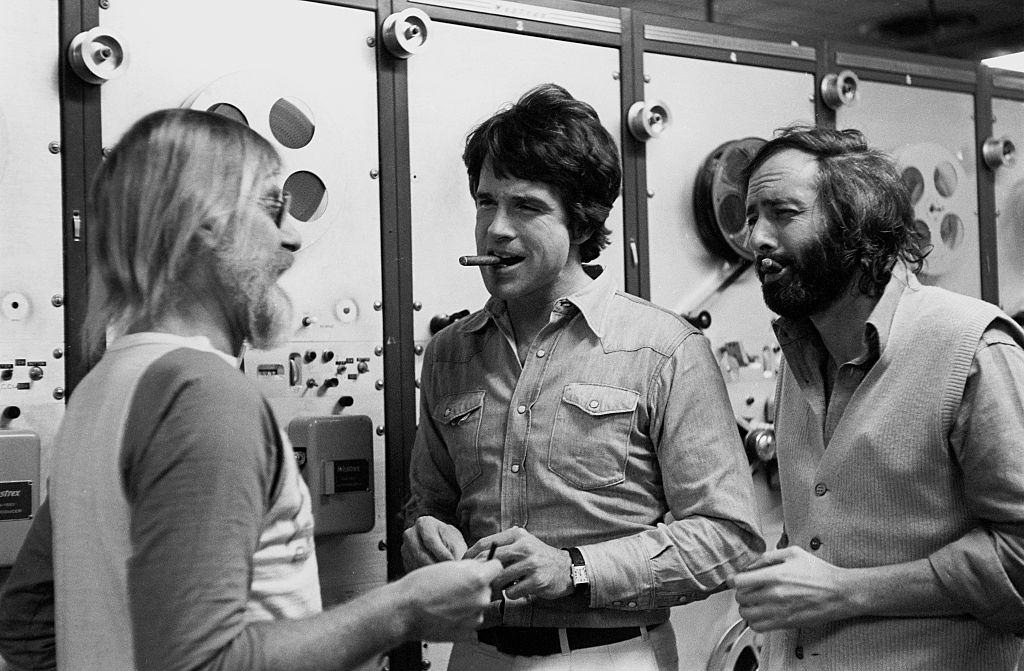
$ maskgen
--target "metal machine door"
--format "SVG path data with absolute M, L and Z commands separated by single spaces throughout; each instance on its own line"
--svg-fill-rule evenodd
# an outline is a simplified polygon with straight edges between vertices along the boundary
M 911 189 L 918 231 L 930 241 L 932 250 L 919 277 L 923 283 L 940 286 L 963 294 L 980 297 L 980 273 L 976 153 L 972 95 L 960 92 L 904 86 L 860 80 L 857 104 L 842 107 L 836 111 L 836 128 L 859 128 L 871 145 L 892 153 L 903 171 L 904 180 Z
M 297 417 L 366 416 L 377 428 L 384 424 L 381 351 L 382 333 L 376 65 L 372 38 L 376 29 L 374 12 L 300 0 L 185 0 L 172 3 L 147 0 L 113 3 L 100 13 L 100 26 L 117 34 L 130 58 L 126 74 L 102 86 L 103 144 L 113 144 L 129 125 L 144 114 L 159 108 L 185 106 L 213 111 L 242 120 L 273 143 L 284 160 L 283 185 L 292 197 L 289 212 L 304 240 L 293 266 L 281 279 L 294 304 L 296 324 L 287 344 L 277 350 L 248 352 L 244 358 L 245 372 L 268 398 L 282 427 Z M 325 603 L 334 603 L 386 581 L 384 468 L 370 474 L 373 529 L 366 534 L 318 536 L 317 551 Z M 314 511 L 319 529 L 344 529 L 344 506 L 322 502 Z M 382 431 L 372 431 L 373 464 L 385 464 Z M 306 464 L 303 476 L 320 478 L 323 464 Z M 364 504 L 368 497 L 349 497 Z M 351 517 L 363 520 L 365 510 Z
M 592 104 L 612 136 L 619 138 L 619 55 L 616 49 L 445 23 L 435 22 L 429 47 L 409 60 L 409 107 L 410 159 L 412 170 L 412 233 L 414 298 L 423 307 L 415 314 L 414 337 L 421 346 L 430 337 L 430 318 L 465 310 L 474 311 L 483 306 L 487 296 L 478 269 L 459 266 L 458 256 L 475 253 L 474 225 L 475 211 L 461 157 L 469 130 L 508 103 L 513 102 L 534 85 L 551 82 L 563 85 L 573 96 Z M 612 242 L 595 261 L 616 277 L 619 286 L 623 286 L 621 198 L 610 214 L 607 225 L 612 231 Z
M 769 139 L 776 128 L 797 122 L 814 123 L 814 79 L 812 74 L 649 53 L 644 55 L 644 73 L 651 81 L 645 85 L 645 98 L 665 100 L 677 121 L 660 137 L 647 143 L 648 225 L 652 301 L 680 313 L 707 310 L 713 319 L 705 332 L 716 347 L 733 340 L 742 343 L 752 354 L 775 342 L 770 323 L 772 315 L 762 302 L 759 283 L 752 269 L 742 273 L 728 289 L 717 291 L 723 280 L 739 268 L 712 253 L 702 244 L 694 214 L 694 187 L 698 172 L 710 153 L 723 142 L 749 137 Z
M 1024 162 L 1019 155 L 1024 149 L 1024 101 L 994 98 L 992 102 L 994 120 L 993 125 L 993 137 L 998 138 L 1008 137 L 1016 148 L 1018 156 L 1015 164 L 1003 166 L 995 171 L 995 190 L 998 261 L 998 276 L 1000 304 L 1011 316 L 1024 312 Z

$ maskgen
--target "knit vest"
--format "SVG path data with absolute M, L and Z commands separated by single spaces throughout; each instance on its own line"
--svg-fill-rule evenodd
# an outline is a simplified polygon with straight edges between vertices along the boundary
M 856 390 L 825 449 L 822 408 L 814 408 L 794 370 L 785 366 L 780 374 L 776 430 L 786 532 L 791 546 L 800 546 L 829 563 L 843 567 L 868 567 L 895 564 L 924 558 L 978 525 L 966 505 L 963 479 L 948 440 L 978 343 L 987 326 L 997 320 L 1014 326 L 997 308 L 981 301 L 931 287 L 905 288 L 893 318 L 887 345 Z M 819 626 L 775 632 L 769 635 L 765 657 L 768 668 L 857 670 L 1013 669 L 1020 654 L 1020 642 L 1012 635 L 996 632 L 970 616 L 918 618 L 853 618 Z

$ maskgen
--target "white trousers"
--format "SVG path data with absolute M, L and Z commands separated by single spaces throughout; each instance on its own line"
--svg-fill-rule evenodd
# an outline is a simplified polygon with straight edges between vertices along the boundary
M 499 652 L 493 647 L 474 640 L 458 642 L 453 645 L 449 660 L 448 671 L 678 671 L 678 658 L 675 636 L 671 623 L 667 622 L 650 631 L 644 631 L 642 636 L 629 640 L 602 646 L 572 650 L 563 647 L 563 653 L 543 656 L 514 656 Z

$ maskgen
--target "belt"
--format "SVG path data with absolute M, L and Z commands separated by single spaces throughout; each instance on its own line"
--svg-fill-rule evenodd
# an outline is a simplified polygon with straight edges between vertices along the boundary
M 500 653 L 518 656 L 539 656 L 555 654 L 562 652 L 559 633 L 560 629 L 552 627 L 495 627 L 477 631 L 477 637 L 480 642 L 495 647 Z M 611 628 L 564 628 L 570 650 L 607 645 L 632 639 L 642 635 L 644 630 L 651 631 L 661 623 L 655 625 Z

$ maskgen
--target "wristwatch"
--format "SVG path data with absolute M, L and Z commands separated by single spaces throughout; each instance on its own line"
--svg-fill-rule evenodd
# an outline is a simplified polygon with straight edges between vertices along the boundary
M 589 591 L 590 583 L 585 560 L 579 549 L 575 547 L 565 548 L 569 554 L 571 562 L 571 576 L 574 587 L 578 593 L 585 593 Z

